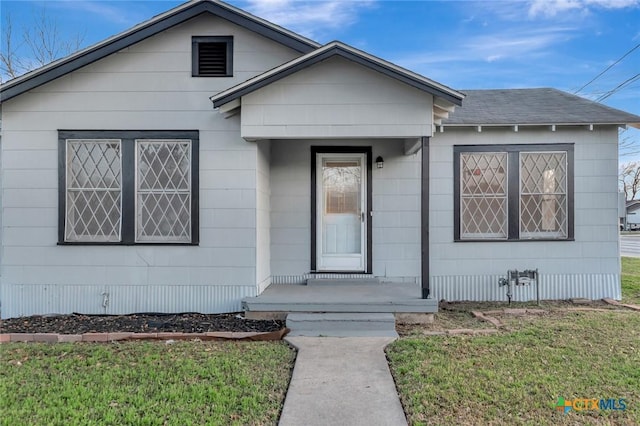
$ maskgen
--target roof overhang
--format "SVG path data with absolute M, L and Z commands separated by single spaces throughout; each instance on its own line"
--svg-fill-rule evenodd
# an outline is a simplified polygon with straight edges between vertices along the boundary
M 214 108 L 221 108 L 228 104 L 237 100 L 248 94 L 277 81 L 320 62 L 336 56 L 344 58 L 395 79 L 415 88 L 431 94 L 437 99 L 434 110 L 440 120 L 447 117 L 450 112 L 457 106 L 461 105 L 465 95 L 455 90 L 408 70 L 342 43 L 335 41 L 323 46 L 298 58 L 292 60 L 231 88 L 210 97 Z
M 501 128 L 499 129 L 509 128 L 516 132 L 517 132 L 522 128 L 546 128 L 553 132 L 562 127 L 573 127 L 571 128 L 582 127 L 592 132 L 596 127 L 609 126 L 609 127 L 613 126 L 621 128 L 625 128 L 628 126 L 640 129 L 640 123 L 597 122 L 589 123 L 578 122 L 546 123 L 501 123 L 479 124 L 467 123 L 463 124 L 455 123 L 452 124 L 439 122 L 441 123 L 435 123 L 438 127 L 438 131 L 442 134 L 445 130 L 445 128 L 458 129 L 474 129 L 478 132 L 482 132 L 484 128 L 492 129 Z
M 218 0 L 198 0 L 187 2 L 138 25 L 126 31 L 50 64 L 11 80 L 0 86 L 0 101 L 5 101 L 94 62 L 174 26 L 180 24 L 201 14 L 208 13 L 224 19 L 282 44 L 302 53 L 306 53 L 315 50 L 320 44 Z

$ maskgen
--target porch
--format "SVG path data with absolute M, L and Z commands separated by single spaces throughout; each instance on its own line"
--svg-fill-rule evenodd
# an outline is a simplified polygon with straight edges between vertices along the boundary
M 256 297 L 242 299 L 242 306 L 247 318 L 283 318 L 290 313 L 380 313 L 401 314 L 429 314 L 437 312 L 438 304 L 435 299 L 422 299 L 421 294 L 421 286 L 415 283 L 377 283 L 371 280 L 335 280 L 331 282 L 313 282 L 309 285 L 305 284 L 271 284 L 263 293 Z

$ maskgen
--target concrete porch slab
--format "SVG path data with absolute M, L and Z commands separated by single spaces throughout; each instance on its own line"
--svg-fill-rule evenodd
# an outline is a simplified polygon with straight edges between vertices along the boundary
M 420 287 L 416 284 L 393 283 L 371 284 L 347 284 L 340 285 L 336 284 L 330 285 L 319 285 L 315 286 L 301 285 L 270 285 L 260 296 L 243 299 L 242 305 L 245 312 L 349 312 L 378 313 L 436 313 L 439 305 L 435 299 L 421 299 L 420 294 Z

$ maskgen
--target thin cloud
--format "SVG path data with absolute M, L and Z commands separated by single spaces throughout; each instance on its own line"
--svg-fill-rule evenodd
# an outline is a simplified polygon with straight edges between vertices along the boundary
M 131 26 L 138 23 L 146 18 L 145 14 L 136 13 L 132 10 L 133 2 L 127 2 L 113 1 L 108 3 L 82 0 L 68 1 L 58 1 L 48 2 L 52 6 L 62 8 L 72 11 L 99 16 L 102 20 L 126 27 Z
M 588 14 L 593 9 L 622 9 L 640 7 L 640 0 L 532 0 L 528 12 L 529 17 L 534 18 L 541 16 L 546 17 L 554 17 L 566 12 Z
M 455 50 L 446 50 L 438 52 L 423 52 L 403 58 L 396 59 L 397 63 L 410 68 L 420 65 L 457 62 L 493 62 L 505 59 L 513 60 L 522 57 L 543 56 L 553 46 L 569 39 L 574 28 L 567 26 L 522 30 L 504 30 L 492 33 L 465 37 L 461 38 Z
M 314 37 L 321 31 L 334 29 L 348 26 L 357 21 L 359 13 L 364 9 L 371 7 L 375 4 L 374 0 L 351 1 L 337 0 L 314 1 L 278 0 L 249 0 L 247 8 L 250 12 L 267 20 L 291 29 L 308 37 Z
M 465 53 L 477 59 L 483 60 L 491 62 L 504 58 L 514 58 L 543 53 L 547 51 L 550 47 L 568 39 L 573 28 L 569 27 L 555 27 L 539 29 L 527 30 L 520 32 L 501 32 L 493 34 L 483 35 L 475 37 L 465 44 Z

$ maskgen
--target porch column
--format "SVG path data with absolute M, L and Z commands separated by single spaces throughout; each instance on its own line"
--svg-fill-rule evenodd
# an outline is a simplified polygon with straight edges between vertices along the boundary
M 429 190 L 429 137 L 422 137 L 421 140 L 421 281 L 422 299 L 428 299 L 430 294 L 429 279 Z

